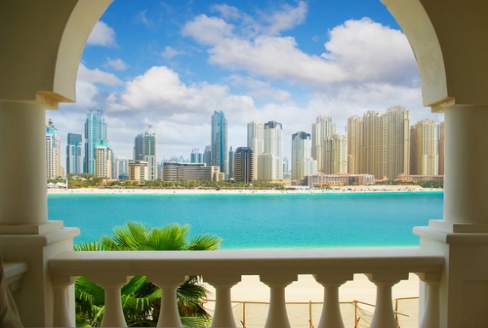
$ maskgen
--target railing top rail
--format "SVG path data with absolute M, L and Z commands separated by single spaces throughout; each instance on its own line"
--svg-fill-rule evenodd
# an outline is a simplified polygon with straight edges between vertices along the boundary
M 366 249 L 347 248 L 342 249 L 278 250 L 274 249 L 262 250 L 230 250 L 208 251 L 126 251 L 68 252 L 57 256 L 49 260 L 50 270 L 57 275 L 70 276 L 88 275 L 102 271 L 120 272 L 125 275 L 145 275 L 164 272 L 181 273 L 187 275 L 213 273 L 249 275 L 285 270 L 298 274 L 314 274 L 340 271 L 354 273 L 395 272 L 438 272 L 444 264 L 444 260 L 442 256 L 417 249 L 396 248 Z

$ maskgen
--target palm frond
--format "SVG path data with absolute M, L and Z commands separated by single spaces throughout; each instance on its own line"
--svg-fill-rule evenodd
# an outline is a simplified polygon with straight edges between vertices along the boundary
M 196 250 L 211 251 L 219 249 L 222 238 L 220 238 L 212 234 L 205 234 L 203 235 L 198 235 L 192 238 L 191 242 L 189 244 L 187 249 L 190 250 Z

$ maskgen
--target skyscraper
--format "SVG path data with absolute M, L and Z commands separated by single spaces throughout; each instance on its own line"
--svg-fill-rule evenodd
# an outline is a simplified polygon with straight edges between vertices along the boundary
M 264 124 L 258 121 L 253 121 L 247 124 L 247 146 L 253 150 L 253 160 L 255 161 L 254 166 L 253 174 L 254 174 L 253 180 L 257 180 L 258 172 L 258 159 L 260 155 L 264 152 Z
M 227 178 L 228 176 L 228 154 L 227 121 L 223 112 L 224 111 L 214 111 L 211 120 L 211 154 L 212 158 L 211 165 L 220 167 L 220 172 L 223 172 Z
M 90 110 L 87 115 L 84 134 L 85 139 L 84 170 L 83 168 L 84 173 L 94 174 L 95 170 L 95 148 L 97 143 L 102 140 L 107 140 L 107 127 L 102 110 Z
M 258 163 L 258 176 L 266 177 L 265 181 L 266 180 L 283 180 L 283 139 L 282 124 L 275 121 L 271 121 L 264 124 L 264 150 L 263 154 L 259 155 Z M 261 159 L 262 155 L 271 155 L 266 157 L 266 165 L 259 164 L 259 162 Z M 259 170 L 264 167 L 267 173 L 263 175 L 260 175 Z M 275 165 L 274 169 L 267 168 L 268 165 Z
M 206 145 L 205 148 L 203 156 L 203 161 L 206 165 L 207 166 L 212 166 L 212 158 L 211 145 Z
M 363 121 L 362 117 L 356 115 L 349 118 L 347 125 L 347 140 L 348 144 L 347 148 L 348 158 L 347 157 L 348 164 L 348 168 L 347 172 L 351 174 L 357 174 L 361 173 L 361 154 L 363 139 Z
M 347 146 L 348 144 L 347 137 L 342 135 L 334 134 L 326 137 L 323 144 L 323 173 L 328 174 L 347 173 L 348 166 L 347 163 L 348 156 L 347 155 Z
M 446 123 L 442 122 L 439 125 L 439 165 L 438 174 L 440 175 L 444 175 L 444 170 L 445 144 L 445 124 Z
M 53 123 L 52 119 L 46 117 L 47 121 L 46 128 L 45 142 L 46 146 L 46 175 L 47 179 L 52 179 L 56 177 L 62 176 L 62 170 L 60 164 L 60 137 L 58 136 L 58 132 Z
M 316 122 L 312 124 L 312 132 L 311 141 L 312 139 L 311 148 L 311 152 L 312 156 L 317 162 L 318 171 L 323 172 L 323 164 L 324 166 L 322 155 L 323 157 L 323 143 L 326 137 L 333 135 L 336 131 L 336 125 L 332 123 L 332 117 L 325 115 L 321 115 L 316 118 Z
M 152 129 L 152 125 L 148 125 L 148 129 L 143 133 L 136 136 L 134 142 L 134 160 L 139 161 L 143 161 L 148 163 L 148 174 L 147 176 L 148 180 L 155 180 L 158 178 L 157 161 L 157 140 L 156 133 Z
M 310 134 L 303 132 L 298 132 L 292 135 L 292 147 L 291 170 L 291 180 L 297 180 L 316 172 L 317 167 L 316 160 L 312 159 L 311 154 L 311 139 Z M 310 172 L 312 170 L 315 172 Z
M 101 140 L 96 143 L 95 148 L 95 157 L 94 176 L 99 177 L 112 178 L 112 152 L 108 146 L 108 142 L 105 140 Z
M 234 153 L 235 155 L 232 145 L 229 150 L 228 161 L 228 175 L 229 179 L 235 178 L 234 177 Z
M 66 174 L 75 173 L 83 173 L 83 167 L 82 144 L 82 134 L 68 133 L 67 137 L 66 158 Z
M 253 173 L 255 161 L 253 159 L 254 155 L 254 151 L 249 147 L 238 147 L 235 152 L 234 173 L 234 181 L 242 181 L 247 183 L 253 180 L 254 173 Z
M 377 111 L 367 111 L 363 116 L 363 137 L 361 164 L 361 173 L 365 173 L 374 175 L 376 179 L 382 179 L 386 174 L 386 117 Z
M 192 149 L 191 155 L 190 158 L 190 162 L 193 163 L 204 163 L 203 156 L 203 155 L 200 151 L 200 149 Z
M 124 157 L 117 157 L 116 160 L 116 178 L 119 179 L 128 179 L 129 172 L 128 167 L 128 159 Z
M 396 179 L 401 173 L 410 174 L 410 112 L 401 106 L 397 106 L 387 109 L 386 116 L 387 131 L 386 138 L 386 176 L 391 180 Z
M 439 154 L 438 150 L 439 136 L 439 124 L 431 119 L 425 119 L 420 121 L 411 127 L 411 166 L 412 169 L 410 173 L 417 175 L 437 175 L 439 167 Z

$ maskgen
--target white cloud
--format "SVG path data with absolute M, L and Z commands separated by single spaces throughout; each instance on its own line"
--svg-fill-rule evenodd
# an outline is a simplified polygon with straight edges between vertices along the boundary
M 318 91 L 322 91 L 349 83 L 385 82 L 400 85 L 418 85 L 418 72 L 412 51 L 406 38 L 403 33 L 367 19 L 349 21 L 332 29 L 329 33 L 330 39 L 324 46 L 326 52 L 320 56 L 307 54 L 300 50 L 296 41 L 293 37 L 276 36 L 277 31 L 293 26 L 299 22 L 307 6 L 304 4 L 272 16 L 276 23 L 274 28 L 266 30 L 254 37 L 239 32 L 246 30 L 247 26 L 235 26 L 218 17 L 197 16 L 193 21 L 187 22 L 182 31 L 183 35 L 192 37 L 199 43 L 208 46 L 209 62 L 234 71 L 245 70 L 251 75 L 278 80 L 283 80 L 313 88 Z M 211 34 L 206 33 L 210 28 Z
M 78 71 L 78 81 L 96 84 L 97 83 L 114 86 L 115 85 L 120 85 L 124 83 L 114 74 L 105 72 L 97 68 L 92 70 L 87 68 L 84 64 L 80 63 Z
M 186 53 L 182 51 L 179 51 L 169 46 L 166 46 L 164 51 L 161 54 L 162 57 L 166 59 L 170 59 L 176 56 L 181 55 Z
M 136 20 L 141 22 L 148 28 L 153 28 L 154 26 L 153 22 L 148 19 L 146 14 L 147 12 L 147 10 L 144 10 L 136 15 Z
M 110 59 L 112 58 L 107 58 L 107 63 L 103 66 L 108 67 L 110 67 L 118 71 L 122 71 L 126 70 L 129 66 L 122 60 L 120 58 Z
M 90 35 L 87 41 L 87 45 L 93 45 L 106 46 L 110 47 L 112 46 L 116 46 L 115 37 L 115 30 L 102 21 L 98 21 L 95 26 Z
M 283 31 L 291 29 L 297 25 L 302 24 L 305 20 L 308 7 L 306 3 L 300 0 L 297 7 L 293 7 L 287 4 L 283 5 L 282 9 L 274 12 L 270 14 L 262 13 L 263 19 L 267 24 L 263 29 L 264 34 L 276 35 Z

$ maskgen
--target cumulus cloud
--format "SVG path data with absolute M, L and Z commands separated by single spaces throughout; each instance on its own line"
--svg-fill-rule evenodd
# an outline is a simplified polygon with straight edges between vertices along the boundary
M 103 66 L 108 67 L 110 67 L 118 71 L 122 71 L 126 70 L 129 66 L 122 60 L 120 58 L 110 59 L 112 58 L 107 58 L 107 63 Z
M 182 51 L 179 51 L 169 46 L 166 46 L 164 50 L 161 54 L 162 57 L 166 59 L 170 59 L 176 56 L 181 55 L 186 53 Z
M 115 85 L 120 85 L 124 83 L 114 74 L 105 72 L 97 68 L 95 69 L 88 69 L 84 64 L 80 63 L 78 71 L 78 81 L 90 83 L 97 83 L 114 86 Z
M 112 28 L 102 21 L 98 21 L 95 26 L 90 35 L 87 41 L 87 45 L 95 45 L 111 47 L 116 46 L 115 37 L 115 32 L 113 28 Z
M 244 87 L 250 90 L 246 93 L 249 95 L 256 98 L 270 98 L 277 101 L 281 102 L 285 102 L 291 99 L 291 94 L 288 92 L 272 86 L 271 83 L 255 79 L 249 76 L 232 75 L 228 79 L 232 84 L 239 87 Z
M 201 15 L 186 23 L 182 30 L 182 34 L 192 38 L 206 47 L 209 55 L 209 63 L 228 69 L 238 71 L 243 70 L 252 75 L 277 80 L 283 80 L 313 88 L 317 92 L 350 83 L 385 82 L 397 85 L 418 85 L 418 73 L 413 53 L 406 38 L 402 32 L 377 23 L 367 18 L 347 21 L 329 31 L 329 41 L 324 44 L 324 53 L 320 55 L 308 54 L 299 49 L 295 38 L 288 36 L 278 36 L 279 32 L 301 23 L 305 19 L 306 4 L 300 2 L 297 7 L 286 6 L 281 10 L 270 16 L 267 20 L 271 22 L 267 28 L 254 29 L 258 32 L 254 35 L 244 32 L 251 23 L 246 22 L 236 26 L 224 20 L 237 17 L 239 13 L 226 7 L 218 7 L 224 18 Z M 260 24 L 254 20 L 255 26 Z

